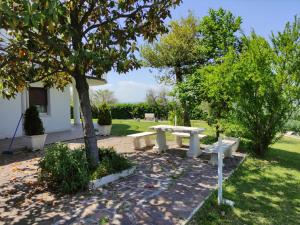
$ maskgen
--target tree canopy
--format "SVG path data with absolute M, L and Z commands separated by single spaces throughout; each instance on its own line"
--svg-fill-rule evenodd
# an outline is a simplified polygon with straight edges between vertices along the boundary
M 9 37 L 8 46 L 1 51 L 1 61 L 3 65 L 1 71 L 4 87 L 12 93 L 17 92 L 16 86 L 23 86 L 27 82 L 42 81 L 49 86 L 65 86 L 66 77 L 68 82 L 76 69 L 91 75 L 101 77 L 104 73 L 114 69 L 119 72 L 125 72 L 139 66 L 138 61 L 133 53 L 137 50 L 136 41 L 138 37 L 143 37 L 147 40 L 151 41 L 159 34 L 167 31 L 163 21 L 166 17 L 170 16 L 169 8 L 179 3 L 180 1 L 103 1 L 61 1 L 55 0 L 33 1 L 1 1 L 0 20 L 1 28 L 5 29 Z M 12 78 L 15 82 L 9 82 Z
M 230 48 L 232 48 L 239 52 L 241 45 L 241 39 L 239 33 L 241 30 L 242 19 L 238 16 L 234 16 L 231 11 L 225 10 L 223 8 L 217 9 L 219 10 L 210 9 L 208 15 L 203 17 L 200 22 L 198 31 L 199 31 L 200 40 L 199 44 L 198 49 L 205 58 L 206 64 L 212 63 L 216 63 L 217 59 L 218 59 L 226 55 Z
M 213 65 L 222 62 L 222 58 L 232 49 L 237 52 L 240 51 L 242 43 L 238 33 L 240 30 L 240 26 L 242 22 L 241 18 L 235 16 L 229 11 L 220 8 L 219 10 L 210 9 L 208 15 L 203 17 L 198 23 L 196 33 L 196 41 L 193 50 L 198 56 L 199 60 L 194 62 L 193 66 L 190 66 L 188 71 L 184 71 L 183 82 L 177 83 L 177 87 L 175 89 L 176 95 L 181 101 L 186 103 L 186 111 L 190 111 L 197 108 L 201 101 L 210 101 L 210 121 L 212 124 L 216 124 L 217 132 L 219 134 L 218 127 L 219 129 L 218 119 L 221 119 L 224 111 L 227 107 L 226 98 L 220 91 L 224 89 L 220 83 L 220 88 L 219 97 L 223 97 L 223 99 L 219 98 L 218 102 L 213 102 L 208 97 L 203 95 L 203 91 L 201 89 L 201 75 L 204 71 L 200 73 L 197 73 L 199 77 L 194 76 L 190 78 L 191 74 L 195 73 L 196 70 L 209 65 Z M 197 87 L 197 97 L 192 90 L 196 90 Z M 211 79 L 215 79 L 213 75 Z M 194 101 L 196 97 L 197 101 Z
M 251 141 L 254 152 L 260 155 L 264 155 L 270 144 L 276 140 L 278 134 L 283 131 L 284 125 L 293 113 L 299 108 L 300 92 L 299 60 L 300 52 L 300 20 L 297 17 L 293 23 L 287 23 L 284 31 L 277 34 L 273 34 L 270 43 L 253 32 L 249 37 L 243 37 L 242 47 L 238 53 L 235 48 L 229 48 L 228 53 L 217 62 L 202 68 L 187 78 L 187 81 L 178 87 L 185 96 L 190 98 L 195 104 L 199 104 L 204 100 L 210 103 L 211 111 L 211 117 L 214 118 L 217 130 L 217 135 L 221 132 L 220 125 L 221 119 L 227 120 L 232 119 L 243 131 L 243 136 Z
M 52 87 L 63 88 L 74 79 L 79 96 L 82 111 L 84 119 L 84 132 L 88 158 L 91 166 L 96 166 L 99 162 L 88 91 L 88 84 L 85 76 L 101 77 L 104 73 L 114 69 L 118 72 L 126 72 L 140 66 L 139 62 L 134 53 L 138 50 L 136 42 L 139 37 L 152 42 L 156 36 L 167 31 L 163 20 L 170 16 L 170 9 L 179 4 L 181 0 L 134 0 L 130 1 L 100 0 L 72 0 L 68 1 L 52 0 L 33 1 L 29 0 L 8 0 L 0 2 L 0 26 L 8 36 L 5 46 L 1 48 L 0 55 L 0 78 L 3 83 L 3 95 L 7 97 L 13 96 L 27 87 L 33 82 L 40 81 L 44 83 L 46 87 Z
M 197 40 L 199 20 L 192 14 L 188 14 L 190 15 L 186 18 L 182 18 L 177 21 L 171 21 L 169 25 L 170 30 L 168 34 L 161 36 L 160 39 L 152 44 L 142 46 L 141 51 L 142 56 L 145 62 L 145 66 L 156 68 L 163 72 L 163 75 L 158 75 L 160 80 L 168 83 L 181 82 L 182 78 L 186 71 L 189 67 L 201 62 L 203 57 L 197 52 L 197 46 L 198 40 Z
M 114 104 L 118 102 L 117 98 L 115 97 L 114 92 L 106 89 L 100 89 L 102 90 L 92 91 L 91 92 L 91 104 L 98 107 L 99 105 L 106 104 Z
M 150 105 L 151 106 L 162 106 L 166 107 L 167 106 L 169 101 L 168 96 L 168 91 L 164 88 L 159 89 L 161 90 L 148 89 L 146 93 L 146 103 Z

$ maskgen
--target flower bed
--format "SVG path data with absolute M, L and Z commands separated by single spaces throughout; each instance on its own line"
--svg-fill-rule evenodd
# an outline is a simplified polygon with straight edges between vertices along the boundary
M 46 149 L 45 154 L 40 163 L 40 170 L 39 179 L 55 192 L 68 193 L 74 193 L 86 189 L 88 186 L 93 187 L 98 187 L 116 180 L 122 177 L 128 176 L 134 172 L 135 167 L 133 167 L 133 163 L 124 156 L 118 153 L 112 148 L 99 148 L 99 154 L 100 164 L 94 169 L 89 169 L 85 155 L 85 149 L 77 149 L 71 150 L 66 144 L 55 144 L 50 146 Z

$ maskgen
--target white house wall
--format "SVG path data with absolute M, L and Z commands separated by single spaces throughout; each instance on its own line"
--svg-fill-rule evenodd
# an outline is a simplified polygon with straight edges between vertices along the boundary
M 15 99 L 5 100 L 7 99 L 0 98 L 0 139 L 2 139 L 12 137 L 22 112 L 21 95 L 22 94 L 18 94 Z M 17 131 L 16 136 L 22 136 L 22 123 L 21 123 L 19 128 Z
M 40 114 L 40 118 L 42 119 L 45 130 L 46 133 L 69 130 L 71 129 L 70 114 L 70 87 L 66 87 L 63 92 L 59 90 L 52 88 L 48 90 L 48 114 Z M 0 139 L 8 138 L 12 137 L 17 125 L 19 119 L 23 110 L 24 113 L 27 107 L 28 109 L 28 94 L 24 94 L 22 103 L 22 95 L 18 94 L 15 99 L 7 100 L 0 98 Z M 16 136 L 20 136 L 24 135 L 23 130 L 23 121 L 22 121 L 17 131 Z M 33 87 L 42 87 L 42 85 L 38 83 L 30 85 Z
M 63 92 L 59 90 L 55 89 L 50 89 L 48 95 L 49 112 L 48 115 L 41 115 L 45 129 L 46 132 L 50 132 L 63 131 L 71 129 L 70 114 L 70 88 L 66 87 Z
M 61 131 L 63 131 L 71 129 L 70 114 L 70 88 L 66 87 L 63 92 L 59 90 L 52 88 L 48 90 L 48 113 L 46 114 L 40 114 L 40 118 L 42 119 L 46 134 L 47 133 Z M 35 87 L 42 87 L 42 85 L 40 84 L 33 84 L 30 86 Z

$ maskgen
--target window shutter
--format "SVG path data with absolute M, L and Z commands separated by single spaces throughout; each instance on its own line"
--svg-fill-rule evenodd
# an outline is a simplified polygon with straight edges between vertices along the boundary
M 30 106 L 35 105 L 42 105 L 47 106 L 48 102 L 47 101 L 47 90 L 44 88 L 33 88 L 33 87 L 29 89 L 29 102 Z

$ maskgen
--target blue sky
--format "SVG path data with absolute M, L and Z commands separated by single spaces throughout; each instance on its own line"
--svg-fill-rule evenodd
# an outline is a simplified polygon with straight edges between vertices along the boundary
M 300 0 L 183 0 L 182 4 L 172 11 L 172 19 L 177 19 L 187 16 L 189 10 L 193 12 L 195 16 L 200 17 L 207 15 L 208 9 L 211 8 L 217 9 L 221 7 L 228 10 L 232 11 L 234 15 L 241 16 L 243 20 L 242 27 L 243 31 L 247 34 L 253 29 L 258 34 L 268 38 L 273 30 L 275 32 L 283 30 L 286 21 L 292 21 L 295 15 L 300 13 Z M 139 70 L 132 71 L 126 74 L 118 74 L 114 72 L 110 72 L 108 75 L 108 84 L 101 86 L 100 89 L 108 89 L 113 91 L 119 102 L 144 102 L 146 90 L 151 88 L 158 90 L 163 86 L 158 84 L 154 77 L 155 73 L 151 73 L 148 68 L 139 69 Z

